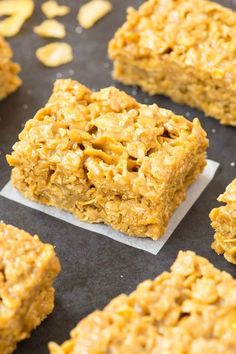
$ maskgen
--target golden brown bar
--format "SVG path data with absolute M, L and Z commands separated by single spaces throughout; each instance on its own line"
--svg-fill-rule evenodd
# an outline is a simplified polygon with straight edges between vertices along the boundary
M 234 354 L 236 350 L 235 336 L 236 332 L 236 303 L 235 299 L 236 287 L 236 281 L 227 273 L 217 269 L 205 259 L 190 251 L 181 251 L 172 267 L 170 272 L 164 272 L 153 281 L 148 280 L 140 284 L 135 291 L 128 296 L 121 295 L 112 300 L 103 311 L 96 311 L 81 321 L 71 333 L 71 338 L 60 346 L 54 343 L 49 344 L 50 354 L 93 354 L 97 353 L 132 354 L 142 353 L 147 354 L 198 354 L 202 351 L 210 354 Z
M 19 65 L 12 62 L 11 59 L 13 54 L 11 49 L 8 43 L 0 36 L 0 101 L 11 93 L 17 90 L 20 85 L 21 85 L 21 81 L 19 77 L 16 75 L 18 74 L 20 70 L 20 66 Z
M 180 116 L 154 105 L 149 106 L 140 104 L 127 94 L 112 87 L 93 92 L 76 81 L 68 80 L 57 80 L 54 91 L 47 105 L 37 113 L 33 119 L 28 121 L 19 137 L 20 141 L 14 145 L 12 155 L 7 157 L 8 163 L 14 167 L 12 174 L 12 184 L 27 197 L 44 204 L 55 206 L 68 211 L 85 221 L 96 223 L 104 222 L 121 231 L 131 235 L 157 239 L 163 234 L 173 212 L 184 198 L 187 188 L 197 177 L 205 165 L 205 153 L 208 143 L 205 133 L 197 119 L 191 122 Z
M 205 0 L 148 0 L 137 11 L 132 8 L 128 8 L 128 15 L 126 23 L 117 31 L 109 46 L 109 54 L 114 63 L 114 69 L 113 74 L 114 78 L 128 85 L 139 85 L 145 91 L 151 94 L 163 94 L 171 97 L 175 102 L 182 103 L 201 109 L 207 115 L 219 119 L 221 123 L 236 126 L 236 73 L 235 69 L 236 55 L 236 13 L 216 3 Z
M 44 244 L 39 240 L 38 236 L 32 236 L 24 231 L 10 225 L 0 224 L 0 354 L 9 354 L 14 351 L 18 342 L 30 336 L 30 332 L 36 327 L 52 312 L 54 305 L 54 290 L 52 286 L 52 282 L 59 272 L 60 268 L 59 261 L 55 254 L 54 247 L 49 244 Z
M 227 261 L 236 264 L 236 179 L 234 179 L 231 184 L 228 185 L 225 192 L 218 197 L 218 201 L 225 203 L 226 205 L 216 208 L 211 211 L 210 216 L 212 222 L 211 225 L 215 230 L 214 241 L 212 244 L 212 248 L 219 254 L 223 254 Z

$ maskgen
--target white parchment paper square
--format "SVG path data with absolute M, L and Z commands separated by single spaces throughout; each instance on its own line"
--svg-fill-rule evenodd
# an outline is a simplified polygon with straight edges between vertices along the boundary
M 74 225 L 103 235 L 130 246 L 147 251 L 155 255 L 157 254 L 169 238 L 180 222 L 213 178 L 220 163 L 211 160 L 207 160 L 207 164 L 203 172 L 187 191 L 187 195 L 185 201 L 178 207 L 170 220 L 169 225 L 163 237 L 155 241 L 148 238 L 141 238 L 131 237 L 119 232 L 104 224 L 91 224 L 81 221 L 69 213 L 60 210 L 54 207 L 45 206 L 35 202 L 33 202 L 25 198 L 14 188 L 10 182 L 7 183 L 5 187 L 1 190 L 0 195 L 4 197 L 29 207 L 40 211 L 57 218 L 65 221 Z

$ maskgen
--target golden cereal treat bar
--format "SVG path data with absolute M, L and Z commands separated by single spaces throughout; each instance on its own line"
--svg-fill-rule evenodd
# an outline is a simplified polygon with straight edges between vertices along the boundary
M 236 264 L 236 177 L 228 186 L 225 192 L 218 197 L 218 201 L 225 203 L 226 205 L 213 209 L 210 214 L 211 224 L 215 230 L 214 241 L 212 244 L 212 248 L 219 254 L 223 254 L 227 261 Z
M 0 224 L 0 354 L 9 354 L 14 351 L 18 342 L 30 336 L 30 332 L 36 327 L 52 312 L 54 305 L 54 290 L 51 286 L 54 279 L 60 271 L 60 266 L 59 261 L 55 254 L 54 247 L 49 244 L 44 244 L 39 240 L 38 236 L 32 236 L 24 231 L 10 225 Z
M 153 281 L 147 280 L 140 284 L 135 291 L 128 296 L 123 294 L 112 300 L 103 311 L 96 311 L 81 321 L 71 333 L 71 338 L 60 346 L 54 343 L 49 344 L 50 354 L 102 354 L 107 353 L 124 354 L 198 354 L 202 351 L 210 354 L 234 354 L 236 350 L 236 302 L 235 298 L 236 288 L 236 281 L 227 273 L 217 269 L 205 259 L 190 251 L 181 251 L 172 267 L 170 272 L 164 272 Z
M 128 85 L 138 85 L 152 95 L 157 94 L 163 94 L 171 97 L 175 102 L 182 103 L 201 109 L 209 116 L 219 119 L 221 123 L 236 126 L 236 73 L 235 69 L 236 51 L 236 13 L 211 1 L 203 0 L 148 0 L 137 11 L 131 8 L 128 9 L 128 15 L 126 23 L 118 30 L 109 46 L 109 54 L 114 63 L 114 78 Z
M 84 221 L 110 224 L 113 228 L 134 236 L 150 237 L 156 239 L 162 235 L 174 210 L 184 199 L 187 187 L 195 180 L 205 165 L 205 151 L 209 142 L 197 118 L 192 122 L 156 105 L 149 106 L 140 104 L 127 94 L 112 87 L 93 92 L 76 81 L 68 80 L 57 80 L 53 93 L 45 107 L 39 111 L 33 119 L 29 120 L 19 136 L 20 141 L 14 145 L 12 155 L 7 156 L 8 163 L 13 167 L 12 184 L 28 198 L 48 205 L 55 206 L 70 212 Z
M 13 54 L 11 49 L 8 43 L 0 36 L 0 101 L 11 93 L 17 90 L 18 88 L 21 84 L 21 80 L 17 75 L 20 70 L 20 66 L 17 64 L 12 62 L 11 59 Z

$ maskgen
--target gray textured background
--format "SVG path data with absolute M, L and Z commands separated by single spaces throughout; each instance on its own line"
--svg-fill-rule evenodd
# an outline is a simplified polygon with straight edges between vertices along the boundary
M 216 198 L 236 175 L 236 167 L 231 166 L 231 162 L 236 162 L 236 129 L 220 125 L 216 120 L 205 118 L 204 114 L 185 106 L 176 105 L 164 97 L 151 97 L 137 90 L 137 99 L 141 102 L 157 103 L 180 114 L 189 113 L 190 119 L 198 115 L 210 139 L 209 158 L 219 161 L 221 165 L 216 176 L 180 224 L 174 233 L 157 256 L 123 245 L 110 239 L 76 227 L 59 220 L 0 197 L 0 219 L 31 232 L 39 234 L 42 240 L 55 244 L 62 264 L 62 272 L 56 283 L 56 305 L 53 314 L 32 334 L 31 338 L 18 345 L 17 354 L 47 354 L 47 343 L 52 340 L 62 343 L 69 336 L 69 332 L 78 321 L 96 308 L 101 308 L 113 297 L 122 292 L 128 293 L 141 281 L 147 278 L 152 278 L 170 266 L 180 249 L 191 249 L 206 257 L 218 267 L 236 275 L 235 266 L 229 264 L 210 249 L 213 235 L 208 216 L 210 210 L 217 205 Z M 34 14 L 27 22 L 20 33 L 10 41 L 15 53 L 15 60 L 21 64 L 23 85 L 19 91 L 0 103 L 0 189 L 9 180 L 10 170 L 5 161 L 5 154 L 9 152 L 24 124 L 48 99 L 54 82 L 57 76 L 70 77 L 70 70 L 74 70 L 73 78 L 90 87 L 96 89 L 111 85 L 115 85 L 131 94 L 134 90 L 116 83 L 111 79 L 111 64 L 107 58 L 107 44 L 115 31 L 125 18 L 125 9 L 130 5 L 136 7 L 142 2 L 138 0 L 112 0 L 114 7 L 113 12 L 89 30 L 85 30 L 80 34 L 75 33 L 77 9 L 84 1 L 73 0 L 60 2 L 71 6 L 73 12 L 58 20 L 65 24 L 68 34 L 65 40 L 73 45 L 75 58 L 73 63 L 54 69 L 45 68 L 35 59 L 35 50 L 40 46 L 51 41 L 36 36 L 32 31 L 33 26 L 45 18 L 40 10 L 41 0 L 36 0 L 37 5 Z M 236 9 L 231 0 L 217 2 Z

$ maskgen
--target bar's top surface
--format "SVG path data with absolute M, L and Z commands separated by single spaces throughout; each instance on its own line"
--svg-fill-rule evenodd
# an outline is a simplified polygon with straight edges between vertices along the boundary
M 235 40 L 236 32 L 236 13 L 231 10 L 211 1 L 203 0 L 150 0 L 141 5 L 138 11 L 129 8 L 127 22 L 117 32 L 110 44 L 110 56 L 114 59 L 122 58 L 131 61 L 137 61 L 140 66 L 148 70 L 155 68 L 157 58 L 165 60 L 167 59 L 184 66 L 193 67 L 197 70 L 208 72 L 212 78 L 223 79 L 227 82 L 233 84 L 231 80 L 235 79 L 236 49 L 236 44 Z
M 24 299 L 30 296 L 30 291 L 32 287 L 37 286 L 44 282 L 43 275 L 48 266 L 48 274 L 58 273 L 59 269 L 59 264 L 55 254 L 54 248 L 52 245 L 42 243 L 37 236 L 32 236 L 26 232 L 10 225 L 5 225 L 4 223 L 0 223 L 0 329 L 4 324 L 4 318 L 6 319 L 14 313 L 14 310 L 20 307 L 23 300 Z
M 51 343 L 51 352 L 73 354 L 86 353 L 90 354 L 95 353 L 169 353 L 180 354 L 187 353 L 196 354 L 203 350 L 208 353 L 234 354 L 236 349 L 235 337 L 236 333 L 236 282 L 228 273 L 219 271 L 210 262 L 190 251 L 180 251 L 176 261 L 171 268 L 171 272 L 164 272 L 153 281 L 148 280 L 139 285 L 137 289 L 129 296 L 121 295 L 116 298 L 102 311 L 96 311 L 80 322 L 72 332 L 72 339 L 64 343 L 60 351 L 57 345 Z
M 57 168 L 63 168 L 64 174 L 69 171 L 86 183 L 88 178 L 95 183 L 99 181 L 99 187 L 110 188 L 119 192 L 130 190 L 135 194 L 156 198 L 162 184 L 167 183 L 173 171 L 177 172 L 178 167 L 191 152 L 196 150 L 200 154 L 204 153 L 208 143 L 205 134 L 197 118 L 190 122 L 182 116 L 178 116 L 168 110 L 160 108 L 156 105 L 142 105 L 124 92 L 112 87 L 93 92 L 84 86 L 75 81 L 69 80 L 58 80 L 55 85 L 53 94 L 44 108 L 39 111 L 33 119 L 27 122 L 24 129 L 19 136 L 20 141 L 15 144 L 13 154 L 7 158 L 11 166 L 32 165 L 37 165 L 40 160 L 51 166 L 52 172 Z M 153 184 L 149 189 L 146 178 Z

